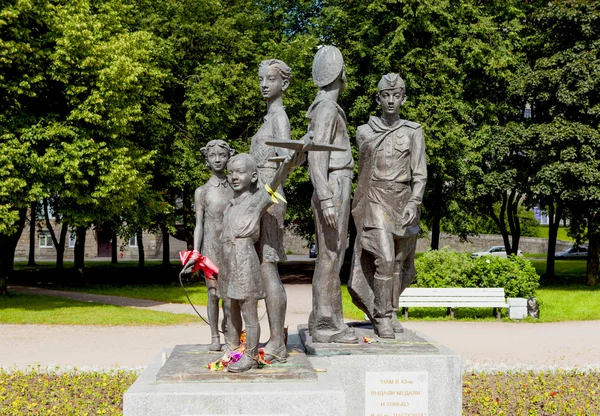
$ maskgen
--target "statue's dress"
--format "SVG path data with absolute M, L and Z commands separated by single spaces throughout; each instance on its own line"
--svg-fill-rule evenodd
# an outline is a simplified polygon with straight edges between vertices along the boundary
M 204 216 L 203 221 L 203 231 L 202 244 L 200 250 L 203 255 L 209 258 L 220 268 L 222 264 L 222 251 L 220 239 L 222 228 L 224 211 L 229 202 L 233 197 L 233 192 L 226 179 L 221 181 L 216 176 L 212 176 L 207 183 L 198 188 Z M 205 279 L 207 288 L 212 288 L 217 286 L 215 279 Z M 221 293 L 216 293 L 219 298 Z
M 253 299 L 262 299 L 266 297 L 262 278 L 259 258 L 255 249 L 255 245 L 259 238 L 261 218 L 273 202 L 262 186 L 233 199 L 225 210 L 221 237 L 223 264 L 218 283 L 220 293 L 229 298 L 238 300 Z
M 275 156 L 287 154 L 284 149 L 274 147 L 265 144 L 266 141 L 273 141 L 283 139 L 289 139 L 289 127 L 286 132 L 280 130 L 280 126 L 290 126 L 285 109 L 281 108 L 280 110 L 264 117 L 264 122 L 252 139 L 250 154 L 256 161 L 259 174 L 259 188 L 271 182 L 278 167 L 276 162 L 271 162 L 267 159 Z M 271 262 L 275 263 L 286 260 L 286 255 L 283 243 L 283 235 L 286 206 L 281 200 L 280 203 L 272 205 L 261 219 L 260 234 L 256 247 L 260 259 L 264 262 Z M 284 197 L 283 187 L 281 184 L 277 190 Z

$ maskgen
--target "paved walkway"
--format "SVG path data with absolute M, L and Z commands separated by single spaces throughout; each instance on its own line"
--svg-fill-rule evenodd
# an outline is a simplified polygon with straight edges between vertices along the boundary
M 163 348 L 181 344 L 206 343 L 210 337 L 209 329 L 203 322 L 198 324 L 157 327 L 135 327 L 119 326 L 115 327 L 48 325 L 0 325 L 0 367 L 25 367 L 32 364 L 89 367 L 125 366 L 130 367 L 144 366 Z M 410 321 L 405 323 L 406 328 L 418 331 L 459 353 L 466 368 L 478 368 L 501 369 L 514 366 L 530 368 L 549 367 L 571 367 L 600 369 L 600 321 L 571 322 L 539 324 L 498 322 L 434 322 Z M 165 303 L 112 296 L 97 295 L 12 286 L 11 290 L 20 292 L 61 297 L 85 301 L 156 310 L 175 313 L 194 313 L 189 305 Z M 291 333 L 295 333 L 297 325 L 306 323 L 311 306 L 311 284 L 290 284 L 285 285 L 288 297 L 288 310 L 286 321 Z M 263 342 L 268 336 L 268 323 L 261 312 L 263 326 Z M 199 307 L 200 312 L 206 316 L 205 308 Z

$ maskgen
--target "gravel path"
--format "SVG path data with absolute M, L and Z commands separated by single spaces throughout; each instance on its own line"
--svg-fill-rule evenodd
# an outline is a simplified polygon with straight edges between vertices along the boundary
M 590 321 L 538 324 L 498 322 L 434 322 L 411 321 L 404 323 L 407 328 L 418 331 L 461 354 L 465 369 L 479 369 L 500 370 L 510 368 L 589 368 L 600 369 L 600 321 Z M 210 334 L 207 326 L 199 320 L 199 324 L 156 327 L 36 325 L 0 325 L 0 367 L 24 367 L 38 363 L 44 366 L 52 365 L 86 367 L 108 367 L 117 366 L 134 367 L 145 366 L 163 348 L 180 344 L 203 343 L 208 341 Z M 20 287 L 11 287 L 13 291 L 49 295 L 86 301 L 149 309 L 175 313 L 194 313 L 190 306 L 118 297 Z M 288 297 L 288 311 L 286 320 L 292 334 L 298 325 L 306 323 L 311 306 L 311 286 L 307 284 L 285 284 Z M 268 325 L 261 305 L 263 341 L 268 337 Z M 199 307 L 200 312 L 205 314 L 205 308 Z

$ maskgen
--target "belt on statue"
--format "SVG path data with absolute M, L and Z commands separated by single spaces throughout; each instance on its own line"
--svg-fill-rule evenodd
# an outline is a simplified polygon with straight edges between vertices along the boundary
M 403 190 L 407 188 L 410 188 L 410 182 L 408 181 L 400 182 L 390 181 L 372 180 L 371 182 L 371 186 L 377 188 L 381 189 L 398 190 Z

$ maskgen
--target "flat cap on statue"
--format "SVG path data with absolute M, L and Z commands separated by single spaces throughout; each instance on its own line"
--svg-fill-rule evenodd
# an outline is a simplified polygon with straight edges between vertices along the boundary
M 382 91 L 387 90 L 399 88 L 405 89 L 405 83 L 399 75 L 395 73 L 388 73 L 382 77 L 378 84 L 378 91 Z
M 320 48 L 315 55 L 312 70 L 312 75 L 314 83 L 319 87 L 323 87 L 332 83 L 340 76 L 344 67 L 344 63 L 342 55 L 338 48 L 332 45 L 328 45 Z

